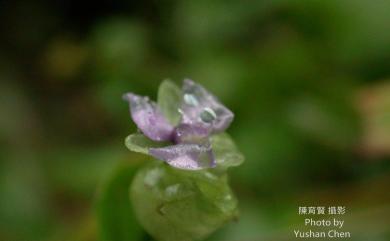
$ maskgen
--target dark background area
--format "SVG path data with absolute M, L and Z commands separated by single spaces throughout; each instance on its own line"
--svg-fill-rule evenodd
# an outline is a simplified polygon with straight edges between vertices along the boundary
M 299 206 L 337 205 L 347 207 L 345 231 L 351 231 L 354 240 L 387 241 L 390 237 L 389 205 L 390 161 L 390 2 L 385 0 L 297 1 L 282 0 L 245 2 L 239 1 L 97 1 L 89 3 L 77 1 L 0 1 L 0 240 L 99 240 L 100 227 L 97 223 L 94 205 L 99 188 L 118 165 L 143 158 L 126 150 L 122 140 L 136 129 L 129 116 L 127 104 L 120 99 L 127 90 L 155 98 L 159 83 L 168 77 L 179 84 L 186 76 L 202 84 L 222 100 L 237 115 L 229 131 L 246 157 L 244 165 L 231 170 L 231 182 L 240 202 L 241 215 L 239 221 L 228 225 L 217 232 L 209 240 L 292 240 L 293 228 L 302 226 L 302 218 L 296 214 Z

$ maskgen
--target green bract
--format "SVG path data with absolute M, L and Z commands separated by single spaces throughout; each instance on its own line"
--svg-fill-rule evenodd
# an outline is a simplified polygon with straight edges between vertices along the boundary
M 185 171 L 171 167 L 162 162 L 153 161 L 140 170 L 137 174 L 131 186 L 130 193 L 132 203 L 138 219 L 144 228 L 155 238 L 162 241 L 184 241 L 201 240 L 228 221 L 237 216 L 237 201 L 227 183 L 227 175 L 223 174 L 219 176 L 208 170 L 194 171 Z

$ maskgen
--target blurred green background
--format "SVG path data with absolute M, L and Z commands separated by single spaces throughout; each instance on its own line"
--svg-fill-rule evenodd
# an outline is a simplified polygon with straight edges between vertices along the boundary
M 229 224 L 210 237 L 210 241 L 294 240 L 293 228 L 303 226 L 303 217 L 297 214 L 299 206 L 337 205 L 347 207 L 344 231 L 350 231 L 353 240 L 390 241 L 390 1 L 339 0 L 319 1 L 302 0 L 246 1 L 97 1 L 90 3 L 75 1 L 2 1 L 0 6 L 0 240 L 88 241 L 101 240 L 104 227 L 97 221 L 100 190 L 120 166 L 138 162 L 145 157 L 129 152 L 125 147 L 122 140 L 136 129 L 129 116 L 127 104 L 120 99 L 123 92 L 130 91 L 155 98 L 159 82 L 168 77 L 180 85 L 183 78 L 189 77 L 202 84 L 218 96 L 237 115 L 229 131 L 246 157 L 244 165 L 231 170 L 231 184 L 240 202 L 241 215 L 238 222 Z M 133 227 L 134 223 L 128 222 L 129 229 L 140 233 L 139 240 L 152 240 L 149 236 Z M 120 225 L 120 218 L 113 216 L 113 226 Z

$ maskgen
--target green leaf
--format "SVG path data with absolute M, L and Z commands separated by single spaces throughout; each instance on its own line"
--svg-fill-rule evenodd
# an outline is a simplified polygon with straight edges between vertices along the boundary
M 215 135 L 211 136 L 211 143 L 218 167 L 227 168 L 233 166 L 237 166 L 243 163 L 244 159 L 244 157 L 240 151 L 239 151 L 234 142 L 232 138 L 226 133 L 220 133 Z
M 135 133 L 126 137 L 125 142 L 126 147 L 130 150 L 136 152 L 147 154 L 148 154 L 148 149 L 152 147 L 161 147 L 166 145 L 169 143 L 163 142 L 156 142 L 151 140 L 142 134 L 140 133 Z
M 237 216 L 237 201 L 228 185 L 226 173 L 219 176 L 208 170 L 196 171 L 186 171 L 173 168 L 165 163 L 154 160 L 138 172 L 131 186 L 130 193 L 131 199 L 138 219 L 144 228 L 158 241 L 169 241 L 178 240 L 183 241 L 202 240 L 224 224 Z
M 141 227 L 137 221 L 128 196 L 128 191 L 132 180 L 136 172 L 138 165 L 131 165 L 127 164 L 117 168 L 107 182 L 103 184 L 99 193 L 97 201 L 97 214 L 101 239 L 104 241 L 135 241 L 140 240 L 144 234 Z
M 181 105 L 182 97 L 182 92 L 181 90 L 176 84 L 169 80 L 164 80 L 160 85 L 158 92 L 158 105 L 164 115 L 172 125 L 176 125 L 178 124 L 181 117 L 180 113 L 178 111 Z

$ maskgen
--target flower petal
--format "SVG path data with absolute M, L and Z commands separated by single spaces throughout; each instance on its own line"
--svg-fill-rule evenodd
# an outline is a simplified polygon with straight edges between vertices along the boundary
M 205 127 L 202 125 L 195 124 L 191 125 L 187 124 L 180 124 L 175 128 L 173 136 L 173 139 L 175 143 L 197 143 L 199 144 L 208 141 L 208 137 L 210 133 L 210 129 Z
M 177 125 L 179 123 L 181 116 L 179 112 L 179 110 L 182 100 L 182 92 L 181 90 L 176 84 L 169 80 L 165 80 L 160 84 L 158 92 L 157 103 L 161 111 L 169 122 L 173 125 Z
M 238 166 L 242 164 L 244 160 L 244 156 L 242 154 L 238 149 L 233 140 L 227 133 L 220 133 L 210 137 L 210 140 L 216 162 L 219 168 L 226 169 L 229 167 L 234 166 Z
M 149 138 L 156 141 L 164 141 L 171 140 L 174 127 L 165 119 L 155 102 L 150 101 L 148 97 L 139 96 L 132 93 L 126 93 L 122 98 L 130 103 L 130 110 L 132 118 L 135 123 L 140 130 Z
M 145 154 L 149 154 L 149 148 L 155 148 L 160 147 L 167 146 L 169 142 L 157 142 L 153 141 L 141 133 L 134 133 L 126 137 L 125 142 L 126 147 L 130 150 L 136 152 Z
M 214 157 L 209 144 L 179 144 L 160 148 L 150 148 L 148 153 L 158 159 L 165 161 L 170 165 L 177 168 L 181 169 L 194 170 L 198 170 L 215 166 Z
M 192 124 L 197 123 L 207 127 L 211 129 L 213 133 L 217 133 L 223 131 L 229 126 L 232 121 L 234 117 L 233 113 L 227 108 L 222 104 L 220 103 L 218 99 L 206 90 L 205 88 L 189 79 L 185 79 L 183 85 L 183 103 L 181 107 L 182 117 L 182 123 Z

